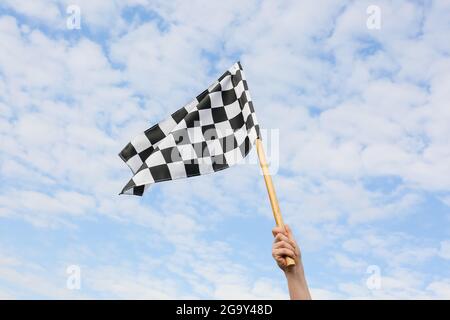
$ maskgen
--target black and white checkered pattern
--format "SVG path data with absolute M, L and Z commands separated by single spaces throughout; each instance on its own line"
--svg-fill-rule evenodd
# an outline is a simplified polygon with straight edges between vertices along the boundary
M 227 168 L 242 160 L 249 152 L 256 139 L 260 137 L 259 127 L 249 92 L 245 76 L 241 64 L 237 62 L 206 90 L 196 97 L 193 101 L 174 113 L 167 119 L 155 125 L 136 137 L 121 151 L 119 155 L 131 169 L 134 176 L 123 189 L 121 193 L 141 196 L 150 184 L 158 182 L 207 174 Z

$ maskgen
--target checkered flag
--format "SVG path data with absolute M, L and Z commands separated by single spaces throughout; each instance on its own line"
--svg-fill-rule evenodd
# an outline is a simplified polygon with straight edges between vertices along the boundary
M 150 184 L 158 182 L 207 174 L 228 168 L 246 157 L 255 141 L 260 135 L 259 127 L 249 92 L 246 79 L 241 64 L 237 62 L 206 90 L 185 106 L 174 113 L 167 119 L 155 125 L 136 137 L 118 154 L 131 169 L 134 176 L 123 189 L 121 194 L 129 194 L 141 196 Z

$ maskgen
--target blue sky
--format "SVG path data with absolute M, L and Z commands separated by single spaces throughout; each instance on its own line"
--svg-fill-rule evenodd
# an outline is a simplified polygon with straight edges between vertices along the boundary
M 0 298 L 224 298 L 287 299 L 286 283 L 271 256 L 273 219 L 258 165 L 243 164 L 212 175 L 153 185 L 143 198 L 117 196 L 131 172 L 116 155 L 131 138 L 191 100 L 238 59 L 245 70 L 261 127 L 279 131 L 279 142 L 276 146 L 279 168 L 274 180 L 285 220 L 290 224 L 300 245 L 307 277 L 314 298 L 370 299 L 375 298 L 450 298 L 450 106 L 450 45 L 448 41 L 450 6 L 447 1 L 226 1 L 28 1 L 5 0 L 0 5 L 0 263 Z M 81 29 L 68 30 L 66 7 L 73 3 L 81 9 Z M 81 289 L 67 289 L 67 267 L 74 265 L 81 267 Z M 367 28 L 368 6 L 379 7 L 380 29 Z M 371 265 L 379 269 L 381 282 L 377 289 L 367 285 Z

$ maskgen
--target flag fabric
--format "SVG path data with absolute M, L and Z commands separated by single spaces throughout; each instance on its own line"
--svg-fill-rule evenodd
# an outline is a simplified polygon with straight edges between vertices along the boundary
M 255 141 L 260 135 L 259 127 L 246 80 L 241 64 L 237 62 L 207 89 L 197 96 L 194 100 L 175 112 L 165 120 L 153 126 L 130 141 L 119 154 L 121 158 L 132 170 L 133 176 L 120 193 L 142 196 L 145 190 L 153 183 L 207 174 L 228 168 L 246 157 Z

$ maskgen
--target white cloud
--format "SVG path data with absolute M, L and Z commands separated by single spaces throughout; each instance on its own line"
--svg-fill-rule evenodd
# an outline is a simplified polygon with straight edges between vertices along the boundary
M 250 258 L 240 262 L 233 255 L 242 249 L 219 238 L 224 224 L 232 219 L 257 219 L 266 226 L 273 223 L 264 188 L 256 167 L 238 167 L 217 175 L 157 186 L 150 202 L 116 196 L 129 174 L 116 155 L 129 138 L 191 99 L 238 56 L 244 64 L 258 115 L 263 127 L 280 128 L 280 174 L 274 177 L 285 220 L 292 225 L 307 256 L 323 251 L 319 264 L 330 259 L 345 276 L 326 288 L 312 283 L 314 297 L 447 297 L 446 274 L 431 280 L 412 266 L 427 263 L 438 256 L 448 259 L 447 240 L 424 242 L 411 228 L 395 234 L 382 224 L 417 218 L 412 213 L 434 192 L 447 203 L 444 193 L 450 189 L 449 98 L 449 46 L 442 26 L 450 7 L 441 0 L 422 8 L 411 3 L 382 2 L 382 30 L 370 32 L 365 26 L 367 2 L 337 4 L 332 1 L 308 2 L 227 2 L 218 11 L 213 3 L 176 1 L 172 2 L 117 1 L 103 2 L 81 1 L 82 27 L 78 41 L 63 33 L 51 36 L 38 28 L 24 27 L 21 17 L 0 16 L 0 175 L 9 182 L 1 187 L 0 216 L 4 219 L 22 219 L 40 227 L 71 229 L 86 220 L 111 221 L 147 229 L 154 244 L 175 251 L 170 257 L 154 254 L 157 258 L 170 261 L 167 273 L 162 277 L 154 277 L 134 265 L 148 263 L 150 256 L 114 267 L 88 264 L 88 287 L 100 295 L 112 294 L 120 298 L 141 297 L 285 298 L 287 293 L 279 278 L 268 278 Z M 67 3 L 27 3 L 7 1 L 4 5 L 55 30 L 66 18 L 58 10 Z M 33 293 L 56 297 L 68 294 L 48 284 L 44 275 L 30 276 L 31 265 L 19 272 L 11 263 L 1 271 L 26 292 L 25 278 L 40 287 Z M 369 293 L 359 273 L 372 259 L 386 265 L 382 293 Z M 140 9 L 160 15 L 153 19 L 126 21 L 122 10 Z M 384 190 L 367 186 L 367 179 L 395 177 L 395 185 Z M 188 285 L 186 290 L 170 279 L 173 274 Z M 17 292 L 3 289 L 0 295 L 11 298 Z M 243 233 L 239 241 L 253 241 Z M 367 230 L 368 222 L 377 231 Z M 426 212 L 432 222 L 434 212 Z M 175 203 L 172 195 L 181 195 Z M 364 50 L 374 53 L 361 55 Z
M 445 240 L 440 243 L 439 256 L 445 259 L 450 260 L 450 240 Z
M 353 259 L 346 255 L 341 253 L 335 253 L 333 257 L 333 261 L 341 268 L 349 270 L 362 270 L 367 267 L 367 266 L 366 262 L 360 259 Z
M 40 0 L 33 1 L 19 0 L 6 0 L 2 2 L 2 6 L 13 10 L 29 18 L 38 20 L 40 22 L 50 26 L 57 27 L 55 26 L 61 27 L 65 24 L 65 20 L 63 20 L 58 7 L 56 3 L 52 1 Z
M 41 192 L 15 189 L 7 193 L 0 195 L 0 208 L 4 215 L 9 215 L 18 216 L 38 226 L 56 226 L 60 223 L 65 222 L 64 214 L 79 216 L 84 215 L 95 208 L 95 201 L 92 196 L 86 195 L 71 191 L 58 191 L 50 195 Z
M 435 281 L 431 283 L 427 286 L 427 290 L 432 292 L 432 296 L 433 298 L 438 299 L 450 299 L 450 279 L 442 279 L 444 280 Z

